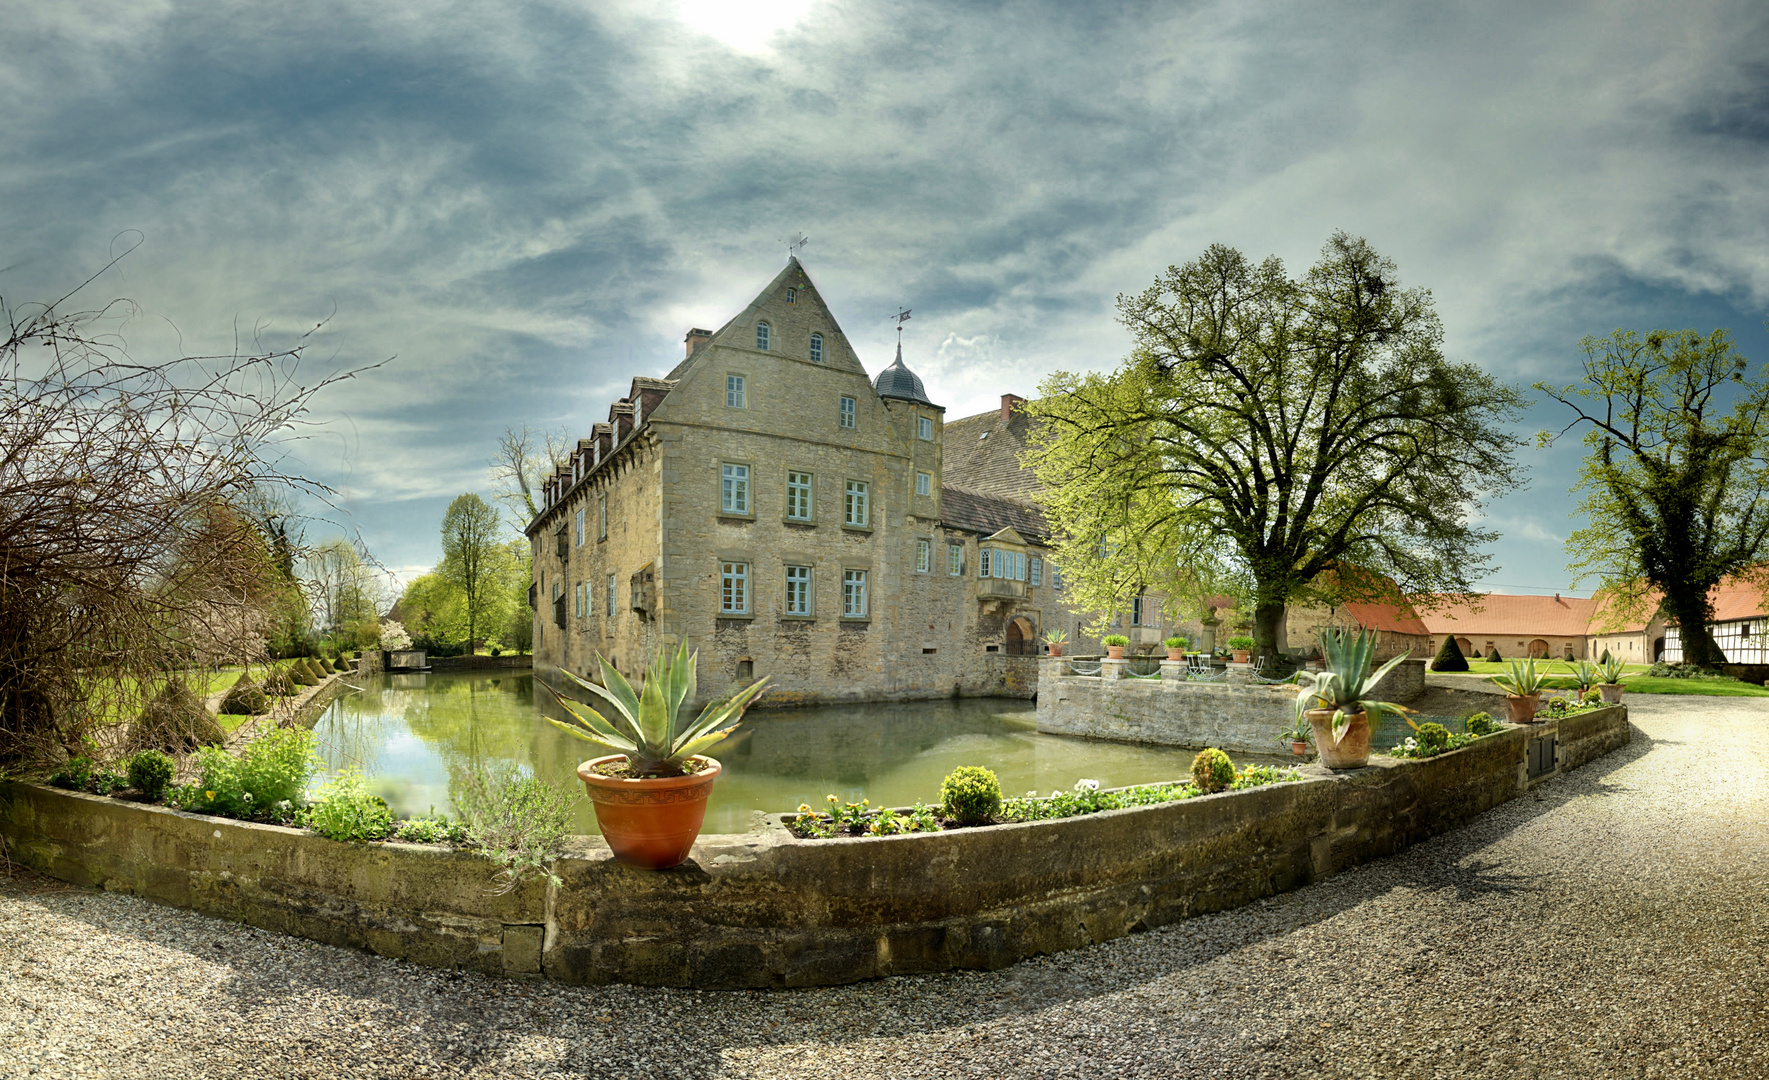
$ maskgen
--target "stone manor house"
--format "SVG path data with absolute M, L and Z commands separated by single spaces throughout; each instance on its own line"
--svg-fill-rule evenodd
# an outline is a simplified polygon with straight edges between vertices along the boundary
M 717 331 L 690 330 L 684 360 L 662 379 L 639 377 L 544 486 L 544 509 L 525 530 L 534 550 L 535 667 L 593 674 L 598 652 L 632 677 L 657 647 L 685 639 L 700 652 L 699 679 L 703 699 L 766 675 L 774 680 L 769 705 L 1032 692 L 1041 635 L 1059 627 L 1083 649 L 1081 618 L 1065 604 L 1061 576 L 1049 560 L 1044 520 L 1029 500 L 1037 481 L 1017 465 L 1029 422 L 1008 394 L 997 411 L 949 422 L 900 355 L 872 380 L 801 264 L 795 258 L 751 303 Z M 1154 598 L 1127 611 L 1135 635 L 1152 641 L 1167 631 Z

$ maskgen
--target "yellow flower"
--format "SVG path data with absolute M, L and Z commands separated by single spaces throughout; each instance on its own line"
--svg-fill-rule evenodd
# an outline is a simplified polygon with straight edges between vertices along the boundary
M 215 793 L 212 791 L 206 791 L 205 793 L 207 798 L 212 801 L 215 797 Z
M 828 802 L 834 804 L 839 802 L 838 796 L 831 794 L 826 796 Z

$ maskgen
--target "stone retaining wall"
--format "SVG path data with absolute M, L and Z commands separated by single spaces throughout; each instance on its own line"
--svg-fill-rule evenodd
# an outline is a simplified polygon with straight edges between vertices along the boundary
M 15 859 L 69 882 L 133 894 L 274 930 L 423 963 L 579 983 L 623 982 L 720 988 L 828 985 L 893 974 L 1004 966 L 1025 957 L 1102 941 L 1292 889 L 1444 831 L 1527 790 L 1524 761 L 1530 739 L 1558 735 L 1563 769 L 1628 740 L 1626 708 L 1617 707 L 1559 722 L 1512 729 L 1426 762 L 1378 758 L 1368 768 L 1338 775 L 1309 765 L 1304 781 L 1067 819 L 906 836 L 799 842 L 775 817 L 757 834 L 702 836 L 689 863 L 666 872 L 639 871 L 613 862 L 599 838 L 577 838 L 556 868 L 562 887 L 530 885 L 502 897 L 487 891 L 493 865 L 473 856 L 417 845 L 346 845 L 282 827 L 253 825 L 19 783 L 0 785 L 0 825 Z
M 1294 722 L 1295 685 L 1249 683 L 1246 669 L 1232 669 L 1224 682 L 1185 681 L 1183 664 L 1166 662 L 1160 679 L 1113 677 L 1122 671 L 1107 661 L 1100 676 L 1066 675 L 1066 660 L 1043 658 L 1038 667 L 1037 731 L 1111 740 L 1191 747 L 1215 747 L 1233 753 L 1279 753 L 1278 734 Z M 1424 661 L 1404 661 L 1377 683 L 1370 696 L 1377 700 L 1407 702 L 1425 690 Z

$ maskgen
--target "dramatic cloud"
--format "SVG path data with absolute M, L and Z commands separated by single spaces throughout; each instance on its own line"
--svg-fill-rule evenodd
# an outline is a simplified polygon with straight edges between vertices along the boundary
M 779 2 L 152 4 L 63 1 L 10 11 L 7 58 L 0 60 L 0 292 L 13 302 L 63 290 L 135 238 L 142 245 L 94 289 L 134 297 L 148 314 L 130 328 L 136 350 L 228 348 L 237 334 L 283 340 L 320 322 L 315 363 L 352 365 L 399 357 L 323 403 L 334 425 L 302 450 L 392 565 L 433 561 L 441 508 L 456 491 L 486 487 L 484 464 L 499 429 L 522 422 L 586 429 L 635 375 L 666 371 L 688 326 L 721 323 L 777 271 L 789 235 L 810 234 L 804 258 L 870 368 L 888 363 L 894 310 L 912 306 L 905 354 L 952 417 L 986 409 L 1001 392 L 1031 393 L 1050 369 L 1110 366 L 1126 348 L 1112 301 L 1217 240 L 1303 268 L 1335 228 L 1364 235 L 1437 296 L 1451 353 L 1518 380 L 1570 378 L 1580 336 L 1619 326 L 1732 325 L 1753 358 L 1769 360 L 1769 16 L 1759 3 L 1406 5 L 1262 3 L 1128 5 Z M 1504 585 L 1562 585 L 1568 484 L 1578 450 L 1539 452 L 1535 488 L 1493 505 Z

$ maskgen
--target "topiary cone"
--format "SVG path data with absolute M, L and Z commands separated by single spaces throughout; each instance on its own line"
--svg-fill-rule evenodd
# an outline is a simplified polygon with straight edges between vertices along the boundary
M 243 672 L 223 700 L 220 709 L 222 713 L 234 715 L 263 715 L 269 711 L 269 704 L 264 692 L 251 678 L 248 673 Z
M 184 683 L 175 679 L 167 682 L 132 724 L 128 736 L 130 746 L 137 749 L 156 749 L 177 754 L 186 753 L 202 745 L 224 745 L 227 738 L 215 718 L 208 712 L 201 699 Z
M 1466 658 L 1462 653 L 1455 637 L 1451 635 L 1446 637 L 1431 666 L 1432 671 L 1447 672 L 1467 672 L 1469 668 Z

